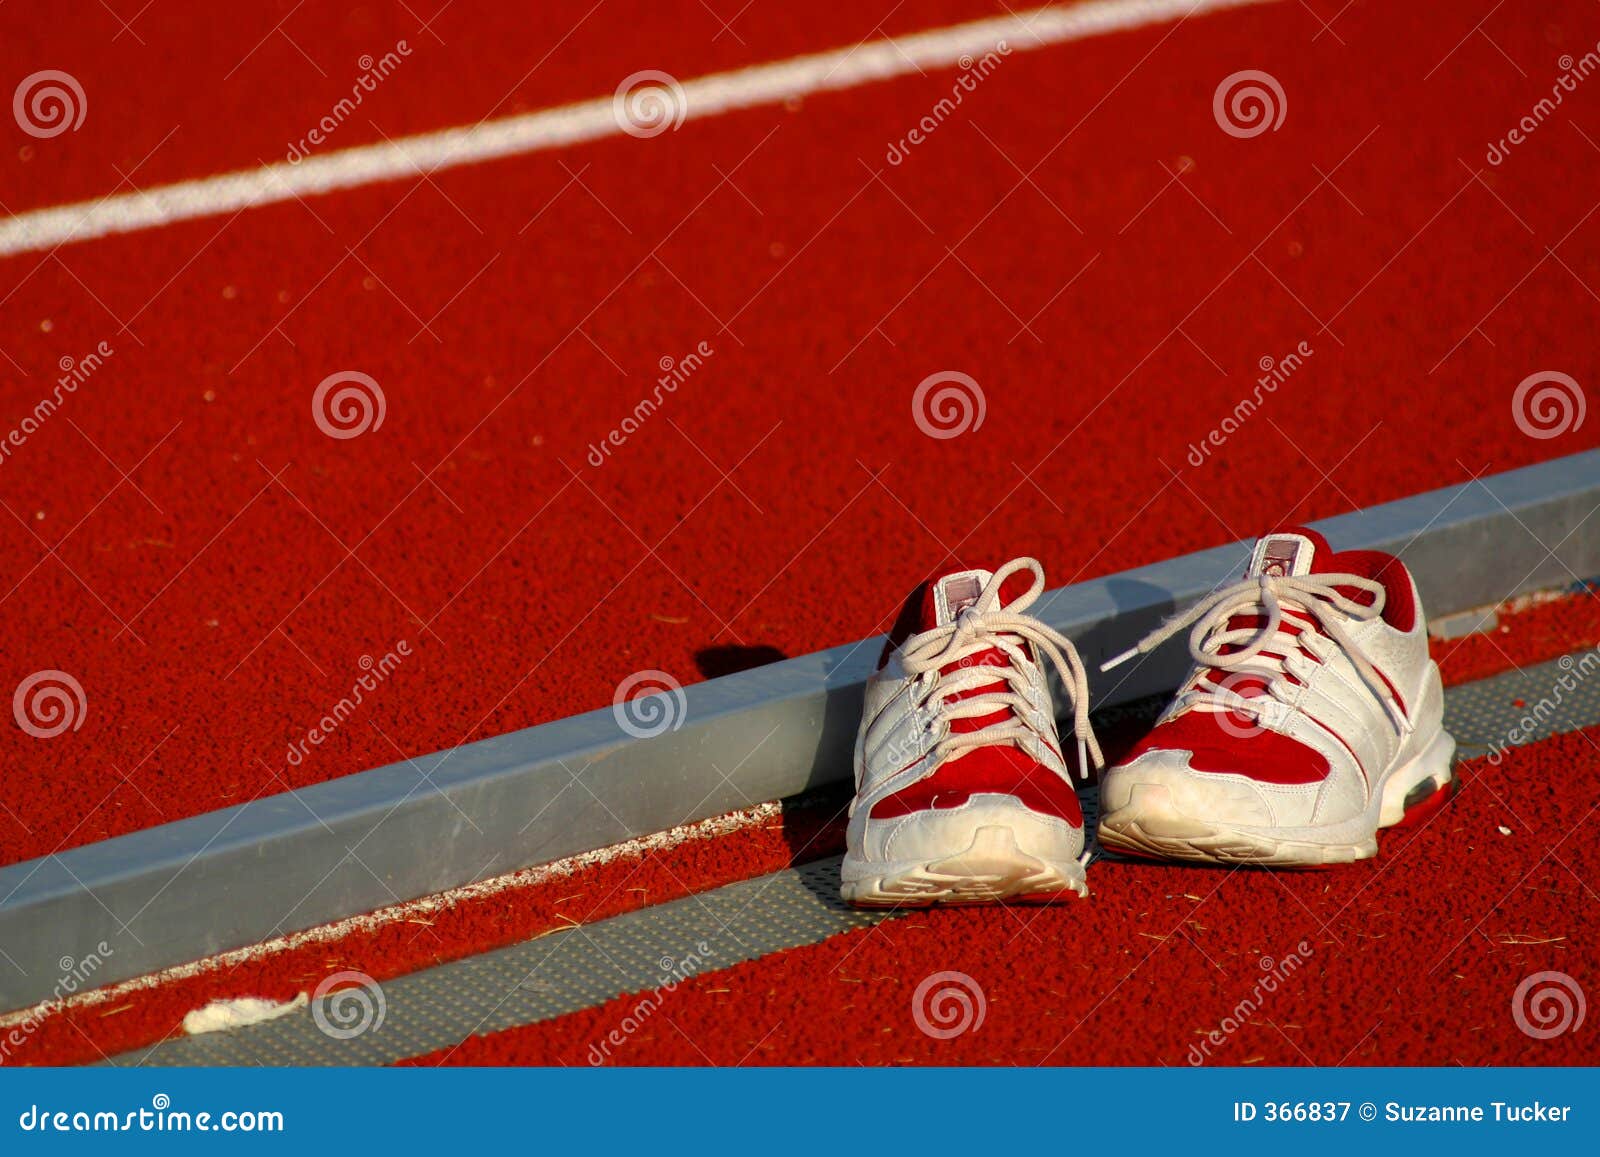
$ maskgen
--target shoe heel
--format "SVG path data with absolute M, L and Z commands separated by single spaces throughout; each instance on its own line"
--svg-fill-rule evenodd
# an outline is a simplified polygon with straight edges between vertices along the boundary
M 1394 772 L 1385 783 L 1378 827 L 1382 829 L 1414 825 L 1424 822 L 1441 808 L 1452 796 L 1457 784 L 1453 760 L 1456 744 L 1450 733 L 1441 729 L 1426 748 L 1405 765 Z

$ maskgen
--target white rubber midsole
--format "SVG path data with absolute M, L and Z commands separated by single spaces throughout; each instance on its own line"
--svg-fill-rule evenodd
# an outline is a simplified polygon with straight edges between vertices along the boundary
M 981 831 L 998 828 L 1009 831 L 1019 855 L 1057 866 L 1078 865 L 1083 851 L 1083 831 L 1065 821 L 1033 811 L 1014 797 L 999 793 L 977 793 L 959 807 L 930 809 L 888 819 L 868 818 L 858 831 L 851 831 L 840 874 L 846 882 L 872 877 L 891 876 L 963 854 L 974 847 Z
M 841 873 L 841 895 L 848 903 L 865 908 L 986 903 L 1015 899 L 1053 899 L 1087 893 L 1082 828 L 1060 818 L 1035 812 L 1011 795 L 979 792 L 958 807 L 925 809 L 901 817 L 875 818 L 858 814 L 851 826 Z

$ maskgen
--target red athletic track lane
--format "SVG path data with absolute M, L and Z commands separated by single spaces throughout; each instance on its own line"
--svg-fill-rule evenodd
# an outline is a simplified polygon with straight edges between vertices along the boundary
M 1379 859 L 1327 872 L 1281 873 L 1103 861 L 1091 868 L 1088 900 L 1047 909 L 955 909 L 920 914 L 689 980 L 648 1006 L 636 994 L 549 1022 L 475 1038 L 411 1064 L 1164 1064 L 1372 1065 L 1595 1064 L 1600 1043 L 1586 1028 L 1542 1041 L 1522 1032 L 1513 1016 L 1513 995 L 1526 977 L 1544 971 L 1564 971 L 1592 992 L 1594 951 L 1600 928 L 1592 881 L 1600 881 L 1600 840 L 1595 839 L 1600 729 L 1513 750 L 1498 769 L 1479 759 L 1464 765 L 1463 791 L 1425 827 L 1386 834 Z M 942 971 L 963 973 L 982 992 L 983 1023 L 949 1040 L 921 1031 L 913 1011 L 918 986 Z M 961 1016 L 952 996 L 944 1006 L 922 1007 L 931 1026 L 952 1027 Z
M 12 559 L 0 643 L 5 688 L 51 668 L 74 676 L 89 705 L 80 729 L 46 741 L 0 729 L 0 860 L 14 861 L 602 705 L 632 672 L 659 667 L 685 683 L 749 654 L 795 654 L 874 633 L 914 582 L 951 553 L 971 564 L 1036 553 L 1057 585 L 1596 445 L 1596 421 L 1548 441 L 1524 437 L 1511 421 L 1512 390 L 1538 369 L 1600 381 L 1593 332 L 1600 238 L 1593 197 L 1600 87 L 1581 87 L 1502 167 L 1484 170 L 1482 154 L 1548 88 L 1557 56 L 1600 40 L 1600 14 L 1583 3 L 1495 11 L 1477 34 L 1454 4 L 1352 6 L 1327 35 L 1298 3 L 1248 9 L 1007 58 L 900 167 L 881 158 L 955 83 L 948 72 L 687 124 L 652 140 L 623 138 L 0 263 L 9 359 L 0 406 L 26 414 L 69 358 L 109 341 L 115 354 L 0 466 L 0 545 Z M 1211 111 L 1217 81 L 1244 67 L 1270 70 L 1289 98 L 1282 128 L 1247 141 L 1221 132 Z M 312 389 L 341 369 L 372 374 L 388 401 L 383 426 L 351 441 L 325 438 L 311 418 Z M 925 438 L 911 418 L 914 386 L 944 369 L 971 373 L 987 397 L 983 426 L 953 440 Z M 652 390 L 661 358 L 681 358 L 704 340 L 715 352 L 603 466 L 586 454 Z M 1253 388 L 1258 363 L 1303 343 L 1315 352 L 1198 468 L 1186 456 Z M 413 654 L 298 766 L 287 757 L 375 659 L 406 641 Z
M 641 70 L 662 70 L 680 79 L 1006 13 L 1006 6 L 983 0 L 922 0 L 914 6 L 881 0 L 835 6 L 827 13 L 787 4 L 685 6 L 634 0 L 527 5 L 382 2 L 354 7 L 340 0 L 244 5 L 224 10 L 198 0 L 168 0 L 118 15 L 91 0 L 67 19 L 52 5 L 0 6 L 0 43 L 7 44 L 6 95 L 31 72 L 52 68 L 72 74 L 85 92 L 86 116 L 67 148 L 26 135 L 9 116 L 0 127 L 9 146 L 0 158 L 0 201 L 12 213 L 282 161 L 307 148 L 307 135 L 329 116 L 337 125 L 312 155 L 613 94 L 624 79 Z M 335 107 L 356 92 L 361 103 L 349 113 Z M 389 53 L 399 65 L 377 65 Z
M 152 1043 L 177 1031 L 186 1012 L 214 1000 L 253 996 L 287 1001 L 338 971 L 355 969 L 381 980 L 509 944 L 573 923 L 587 923 L 843 851 L 843 809 L 837 800 L 789 801 L 777 821 L 708 840 L 692 840 L 666 851 L 624 856 L 571 877 L 513 887 L 488 896 L 467 896 L 420 919 L 261 956 L 240 966 L 216 965 L 185 979 L 168 981 L 111 1001 L 63 1008 L 45 1017 L 7 1057 L 17 1063 L 50 1064 L 82 1063 Z M 1590 595 L 1569 595 L 1528 606 L 1502 607 L 1496 634 L 1434 643 L 1434 652 L 1449 686 L 1600 644 L 1600 600 Z M 1128 718 L 1100 733 L 1109 758 L 1115 759 L 1142 735 L 1149 722 Z
M 1520 599 L 1500 608 L 1495 629 L 1450 640 L 1430 639 L 1430 651 L 1440 667 L 1447 686 L 1481 679 L 1516 666 L 1525 666 L 1600 645 L 1600 587 L 1591 584 L 1553 599 L 1540 596 Z

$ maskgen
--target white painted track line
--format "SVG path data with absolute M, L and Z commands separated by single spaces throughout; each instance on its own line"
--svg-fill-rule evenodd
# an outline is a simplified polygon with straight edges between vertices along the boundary
M 570 105 L 313 156 L 294 164 L 284 161 L 257 168 L 18 214 L 0 224 L 0 257 L 47 249 L 66 243 L 153 228 L 440 170 L 545 150 L 621 134 L 611 95 Z M 1072 6 L 1050 7 L 700 77 L 681 84 L 685 120 L 770 104 L 813 93 L 840 90 L 958 64 L 963 56 L 978 56 L 1005 40 L 1011 51 L 1025 51 L 1230 8 L 1267 3 L 1274 0 L 1089 0 Z

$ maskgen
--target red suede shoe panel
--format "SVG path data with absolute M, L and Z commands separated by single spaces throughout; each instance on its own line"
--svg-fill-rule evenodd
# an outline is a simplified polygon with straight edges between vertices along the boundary
M 1129 761 L 1147 752 L 1157 750 L 1192 752 L 1188 763 L 1197 771 L 1245 776 L 1258 782 L 1289 785 L 1317 783 L 1326 779 L 1331 769 L 1325 756 L 1288 736 L 1266 729 L 1245 737 L 1228 732 L 1217 722 L 1217 713 L 1193 710 L 1157 728 L 1130 752 Z M 1253 721 L 1243 716 L 1231 715 L 1238 729 L 1251 728 Z
M 1082 812 L 1073 786 L 1014 747 L 997 746 L 973 750 L 945 763 L 934 774 L 876 803 L 869 814 L 875 819 L 891 819 L 923 810 L 957 808 L 978 793 L 994 793 L 1012 795 L 1032 810 L 1066 820 L 1075 826 L 1082 826 Z

